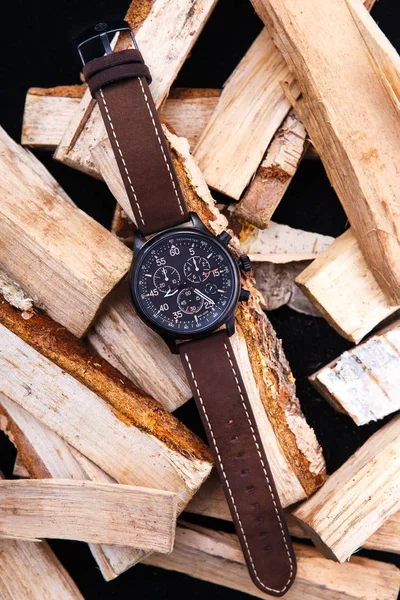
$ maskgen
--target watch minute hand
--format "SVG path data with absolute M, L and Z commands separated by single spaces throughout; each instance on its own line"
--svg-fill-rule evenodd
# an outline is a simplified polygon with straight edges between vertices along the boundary
M 196 288 L 194 291 L 200 296 L 208 302 L 212 303 L 210 304 L 215 304 L 215 302 L 210 298 L 204 294 L 199 290 Z

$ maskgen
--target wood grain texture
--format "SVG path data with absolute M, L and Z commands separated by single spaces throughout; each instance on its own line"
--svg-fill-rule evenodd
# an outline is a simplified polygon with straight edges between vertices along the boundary
M 400 582 L 399 572 L 396 566 L 356 556 L 343 566 L 321 557 L 317 550 L 309 546 L 295 544 L 298 572 L 296 581 L 285 597 L 289 600 L 381 600 L 396 600 Z M 191 576 L 249 594 L 258 598 L 269 598 L 252 583 L 236 536 L 182 523 L 177 530 L 175 548 L 172 554 L 168 556 L 154 554 L 145 561 L 147 564 L 184 573 Z
M 371 52 L 349 10 L 346 0 L 312 0 L 305 4 L 299 0 L 252 0 L 253 5 L 270 32 L 298 82 L 302 93 L 302 100 L 295 103 L 295 109 L 308 132 L 351 223 L 355 235 L 368 265 L 392 304 L 400 304 L 400 213 L 399 209 L 400 195 L 397 183 L 400 173 L 397 157 L 400 151 L 399 112 L 388 92 L 386 82 L 376 70 Z M 371 17 L 365 13 L 365 22 L 372 36 L 376 33 L 376 26 Z
M 172 552 L 176 522 L 176 494 L 165 491 L 110 483 L 64 479 L 28 479 L 26 480 L 0 480 L 0 537 L 14 536 L 21 539 L 28 538 L 70 539 L 88 542 L 153 549 L 163 553 Z
M 55 190 L 43 173 L 45 169 L 0 129 L 0 235 L 2 242 L 0 246 L 0 268 L 12 279 L 23 284 L 26 291 L 34 300 L 40 299 L 40 305 L 56 320 L 77 335 L 81 335 L 87 330 L 107 296 L 130 268 L 131 252 L 110 233 L 86 214 L 74 207 Z
M 351 349 L 312 375 L 309 379 L 317 389 L 330 403 L 336 409 L 350 416 L 357 425 L 363 425 L 382 418 L 400 409 L 399 389 L 400 385 L 400 322 L 397 320 L 388 327 L 368 339 L 363 343 Z
M 323 482 L 325 471 L 323 457 L 313 432 L 307 425 L 295 395 L 294 383 L 280 344 L 262 309 L 261 299 L 254 287 L 252 280 L 248 277 L 243 283 L 252 292 L 250 302 L 239 305 L 236 323 L 237 333 L 232 340 L 262 437 L 283 504 L 288 505 L 310 493 Z M 218 210 L 199 169 L 190 154 L 187 140 L 179 138 L 165 128 L 175 166 L 189 209 L 196 212 L 213 233 L 218 234 L 228 227 L 227 220 Z M 100 171 L 119 202 L 128 215 L 133 216 L 109 142 L 103 141 L 92 151 Z M 231 245 L 234 252 L 241 253 L 238 241 L 235 237 Z M 152 346 L 148 345 L 142 350 L 141 361 L 147 353 L 152 355 Z M 131 360 L 135 359 L 134 352 L 130 352 Z M 160 347 L 160 340 L 155 341 L 156 347 Z
M 340 562 L 344 562 L 378 530 L 386 520 L 400 510 L 400 415 L 393 419 L 365 442 L 363 446 L 334 473 L 317 493 L 292 513 L 326 556 Z
M 148 0 L 144 3 L 137 0 L 133 0 L 125 18 L 133 29 L 139 47 L 152 76 L 151 92 L 157 107 L 161 105 L 185 60 L 213 9 L 217 0 L 158 0 Z M 94 103 L 89 90 L 87 90 L 56 151 L 55 158 L 60 161 L 96 177 L 96 171 L 93 167 L 90 148 L 107 137 L 98 106 Z M 117 42 L 116 50 L 125 49 L 132 46 L 130 36 L 121 35 Z M 137 19 L 137 14 L 141 14 L 141 19 Z
M 368 267 L 351 228 L 340 236 L 297 277 L 296 281 L 300 288 L 316 306 L 329 323 L 340 335 L 353 342 L 358 343 L 368 333 L 382 321 L 397 311 L 399 307 L 392 306 Z
M 218 104 L 196 147 L 194 155 L 209 185 L 213 188 L 237 200 L 241 195 L 261 161 L 265 152 L 275 133 L 282 123 L 290 108 L 290 104 L 279 83 L 284 80 L 290 84 L 294 83 L 294 79 L 280 53 L 275 47 L 268 32 L 264 29 L 256 39 L 225 84 Z M 291 92 L 297 97 L 298 91 L 295 86 Z

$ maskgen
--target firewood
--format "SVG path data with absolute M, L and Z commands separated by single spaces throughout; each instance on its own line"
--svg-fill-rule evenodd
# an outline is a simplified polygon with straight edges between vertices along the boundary
M 17 453 L 14 465 L 13 472 L 13 476 L 17 478 L 28 478 L 31 476 L 30 475 L 24 464 L 20 454 L 18 453 Z M 0 424 L 1 422 L 1 416 L 0 418 Z M 1 407 L 0 409 L 0 414 L 1 412 Z
M 178 0 L 152 0 L 144 3 L 138 0 L 132 0 L 126 19 L 134 31 L 138 45 L 150 70 L 152 77 L 151 92 L 157 107 L 161 105 L 187 56 L 216 4 L 216 0 L 199 0 L 189 3 Z M 55 159 L 95 176 L 97 171 L 93 167 L 89 149 L 107 137 L 98 106 L 94 104 L 89 89 L 84 95 L 55 153 Z M 131 39 L 129 35 L 124 34 L 119 37 L 116 46 L 117 51 L 131 47 Z
M 292 98 L 296 111 L 308 132 L 351 223 L 355 235 L 368 265 L 392 304 L 400 304 L 400 218 L 397 208 L 400 198 L 397 182 L 400 172 L 397 162 L 400 146 L 399 114 L 387 89 L 387 77 L 383 80 L 356 23 L 351 16 L 346 0 L 313 0 L 305 4 L 299 0 L 252 0 L 253 5 L 280 49 L 296 77 L 302 92 L 302 100 Z M 373 38 L 376 32 L 376 25 L 366 13 L 365 24 Z M 392 63 L 394 73 L 398 65 Z
M 307 149 L 308 145 L 306 130 L 294 111 L 292 110 L 276 133 L 259 168 L 238 205 L 235 212 L 237 216 L 257 227 L 263 229 L 269 226 L 271 218 L 278 205 L 290 184 Z
M 4 131 L 0 129 L 0 178 L 1 182 L 0 235 L 3 241 L 0 256 L 0 267 L 11 279 L 23 284 L 26 291 L 34 299 L 40 298 L 40 303 L 52 317 L 78 335 L 82 335 L 88 328 L 106 297 L 130 268 L 131 252 L 109 232 L 83 212 L 71 206 L 38 171 L 38 165 L 25 150 L 15 143 Z
M 84 600 L 76 585 L 50 548 L 46 542 L 38 543 L 23 542 L 14 540 L 0 539 L 0 577 L 1 585 L 0 596 L 2 600 L 42 600 L 46 599 L 79 600 Z
M 178 509 L 182 510 L 194 493 L 208 475 L 211 467 L 211 457 L 207 447 L 155 401 L 139 390 L 124 376 L 67 331 L 42 313 L 24 321 L 16 309 L 12 309 L 6 302 L 0 305 L 0 333 L 2 352 L 0 357 L 1 387 L 3 394 L 20 405 L 44 423 L 120 483 L 167 490 L 178 494 Z
M 326 556 L 340 562 L 346 561 L 373 533 L 379 529 L 388 518 L 400 509 L 400 414 L 366 441 L 363 446 L 334 473 L 317 493 L 297 508 L 293 513 L 303 527 Z
M 354 557 L 346 565 L 339 565 L 320 556 L 317 550 L 309 546 L 294 544 L 298 568 L 297 579 L 285 597 L 289 600 L 301 600 L 314 598 L 320 600 L 396 600 L 400 582 L 399 571 L 394 565 L 383 563 L 362 557 Z M 243 556 L 236 535 L 215 531 L 189 524 L 182 524 L 177 528 L 174 552 L 168 556 L 154 554 L 144 562 L 150 565 L 187 574 L 193 577 L 246 593 L 259 598 L 268 598 L 250 580 Z
M 14 536 L 23 539 L 28 537 L 62 539 L 71 539 L 88 542 L 130 546 L 137 548 L 152 548 L 163 553 L 170 553 L 173 547 L 176 518 L 176 495 L 166 491 L 110 483 L 61 479 L 29 480 L 0 480 L 0 537 Z
M 293 84 L 294 80 L 279 52 L 275 47 L 268 32 L 264 29 L 256 39 L 225 84 L 218 104 L 196 147 L 194 155 L 209 185 L 215 189 L 233 198 L 238 200 L 257 168 L 272 138 L 291 108 L 280 84 L 282 80 Z M 295 86 L 291 92 L 297 97 L 299 91 Z
M 351 349 L 312 375 L 310 380 L 320 393 L 339 411 L 349 415 L 357 425 L 363 425 L 382 418 L 400 409 L 399 387 L 400 383 L 400 321 L 398 319 L 388 327 L 368 339 L 362 344 Z
M 63 136 L 86 88 L 82 85 L 77 86 L 60 86 L 56 88 L 30 88 L 26 97 L 22 131 L 21 144 L 39 150 L 55 150 Z M 220 94 L 220 90 L 214 89 L 186 89 L 176 88 L 171 90 L 169 95 L 160 111 L 160 116 L 172 126 L 178 134 L 187 137 L 192 148 L 196 145 L 218 101 Z
M 214 471 L 186 507 L 185 512 L 223 520 L 231 521 L 232 519 L 218 476 Z M 362 547 L 367 549 L 400 554 L 400 512 L 397 512 L 388 518 L 383 525 L 364 542 Z M 293 516 L 292 509 L 286 509 L 285 514 L 286 520 L 289 530 L 291 536 L 296 538 L 305 539 L 309 539 L 309 534 Z
M 300 288 L 316 306 L 329 323 L 340 335 L 353 342 L 357 343 L 378 324 L 399 309 L 390 304 L 367 265 L 351 228 L 334 241 L 331 246 L 320 255 L 298 276 L 296 281 Z
M 288 505 L 311 493 L 324 481 L 325 468 L 321 450 L 312 431 L 306 423 L 295 395 L 294 382 L 280 343 L 262 309 L 262 301 L 249 277 L 243 283 L 251 292 L 250 302 L 239 304 L 236 323 L 237 332 L 232 341 L 267 453 L 270 459 L 275 480 L 283 504 Z M 189 209 L 198 213 L 203 222 L 216 235 L 228 227 L 227 220 L 218 210 L 199 169 L 190 154 L 187 141 L 183 138 L 178 138 L 166 128 L 164 128 L 177 172 Z M 128 215 L 133 217 L 116 163 L 108 141 L 103 141 L 92 152 L 99 169 L 116 198 Z M 148 345 L 141 349 L 141 362 L 147 352 L 151 356 L 153 346 Z M 239 241 L 234 237 L 231 245 L 235 252 L 240 253 Z M 153 343 L 159 347 L 161 343 L 158 338 Z M 126 323 L 127 317 L 125 313 L 120 316 Z M 130 355 L 139 353 L 132 351 Z
M 99 482 L 116 482 L 112 478 L 46 426 L 17 404 L 0 393 L 0 429 L 4 431 L 17 449 L 30 476 L 37 479 L 46 478 L 70 478 L 78 480 L 86 479 Z M 93 544 L 89 544 L 90 549 L 99 567 L 104 578 L 108 581 L 115 578 L 141 560 L 150 552 L 128 547 Z

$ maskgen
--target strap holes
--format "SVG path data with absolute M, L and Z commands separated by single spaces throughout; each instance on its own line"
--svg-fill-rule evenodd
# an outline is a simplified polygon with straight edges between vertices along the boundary
M 236 458 L 239 459 L 243 458 L 245 455 L 245 451 L 241 451 L 236 454 Z
M 236 436 L 232 436 L 231 438 L 231 442 L 234 443 L 238 442 L 239 440 L 238 436 L 234 435 Z
M 227 421 L 225 425 L 227 426 L 225 427 L 231 427 L 234 423 L 233 419 L 229 419 L 231 420 Z
M 259 533 L 260 537 L 266 537 L 268 536 L 268 532 L 267 531 L 263 531 Z
M 257 502 L 251 504 L 252 509 L 256 510 L 260 508 L 260 504 Z
M 254 486 L 248 486 L 246 489 L 246 493 L 249 494 L 253 493 L 255 490 Z
M 271 545 L 268 545 L 264 546 L 264 551 L 269 552 L 273 551 L 272 550 L 272 546 Z
M 262 524 L 264 522 L 264 518 L 262 517 L 257 517 L 256 520 L 257 523 Z
M 249 469 L 243 469 L 240 474 L 243 477 L 248 475 L 249 471 Z

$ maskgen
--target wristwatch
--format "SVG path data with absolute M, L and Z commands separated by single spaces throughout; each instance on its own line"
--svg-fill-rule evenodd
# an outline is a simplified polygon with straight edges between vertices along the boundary
M 225 231 L 216 237 L 208 230 L 197 215 L 188 211 L 149 88 L 151 77 L 128 24 L 122 21 L 95 24 L 78 39 L 78 50 L 84 66 L 83 72 L 93 97 L 97 100 L 131 205 L 136 222 L 134 237 L 134 257 L 129 277 L 132 300 L 138 315 L 166 341 L 173 352 L 179 353 L 204 425 L 251 577 L 258 588 L 271 595 L 281 596 L 287 592 L 295 578 L 296 562 L 280 502 L 246 391 L 229 339 L 234 332 L 234 321 L 237 302 L 248 300 L 248 292 L 241 288 L 240 270 L 249 271 L 251 261 L 243 254 L 238 261 L 229 249 L 230 235 Z M 113 53 L 113 36 L 128 31 L 132 38 L 133 48 Z

